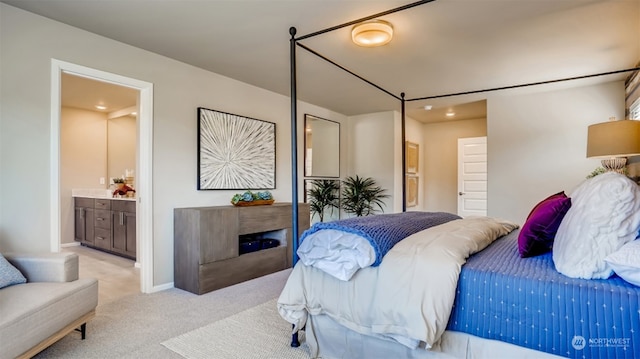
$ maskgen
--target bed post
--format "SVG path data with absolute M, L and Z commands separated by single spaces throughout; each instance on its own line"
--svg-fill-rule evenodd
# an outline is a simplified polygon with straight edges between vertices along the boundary
M 290 58 L 291 112 L 291 153 L 292 203 L 292 264 L 294 267 L 298 259 L 297 253 L 298 243 L 298 204 L 297 147 L 297 95 L 296 72 L 296 41 L 295 36 L 297 31 L 295 27 L 290 27 L 289 32 L 291 36 L 290 43 Z M 291 347 L 300 347 L 298 332 L 292 333 Z
M 407 187 L 406 174 L 407 169 L 406 166 L 406 130 L 405 107 L 405 94 L 403 91 L 401 94 L 401 117 L 402 147 L 402 212 L 406 212 L 406 185 Z
M 288 29 L 291 36 L 290 43 L 290 62 L 291 98 L 291 161 L 292 195 L 292 264 L 294 267 L 298 259 L 297 252 L 298 244 L 298 200 L 297 147 L 297 92 L 296 69 L 296 41 L 295 36 L 297 31 L 295 27 Z

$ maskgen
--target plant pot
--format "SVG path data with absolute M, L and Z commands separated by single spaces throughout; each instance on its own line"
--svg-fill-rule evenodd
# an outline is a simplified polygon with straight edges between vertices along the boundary
M 249 206 L 270 205 L 274 203 L 274 199 L 269 200 L 262 200 L 244 201 L 240 201 L 236 203 L 231 203 L 235 206 L 243 207 L 248 206 Z

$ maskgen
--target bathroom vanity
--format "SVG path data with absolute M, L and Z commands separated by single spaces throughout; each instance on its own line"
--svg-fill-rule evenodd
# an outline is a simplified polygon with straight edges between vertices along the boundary
M 86 246 L 123 256 L 132 259 L 136 260 L 136 198 L 107 198 L 85 194 L 81 196 L 74 196 L 75 215 L 74 213 L 75 240 Z

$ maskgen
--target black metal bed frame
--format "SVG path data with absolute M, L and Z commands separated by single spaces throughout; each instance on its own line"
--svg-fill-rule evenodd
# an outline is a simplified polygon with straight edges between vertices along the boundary
M 407 102 L 465 95 L 503 90 L 548 84 L 616 74 L 640 70 L 640 67 L 631 68 L 600 73 L 536 82 L 477 90 L 405 99 L 405 93 L 403 92 L 397 95 L 376 84 L 317 52 L 301 43 L 300 41 L 363 22 L 432 2 L 437 0 L 421 0 L 341 24 L 337 25 L 302 36 L 296 37 L 297 31 L 296 27 L 290 27 L 289 31 L 290 37 L 290 62 L 291 116 L 291 152 L 292 208 L 292 265 L 295 266 L 298 260 L 297 251 L 299 243 L 298 226 L 298 195 L 297 128 L 297 71 L 296 48 L 299 47 L 355 77 L 400 101 L 401 110 L 402 154 L 402 211 L 406 212 L 406 166 L 405 131 L 406 121 L 405 106 Z M 297 332 L 292 335 L 291 347 L 296 347 L 300 345 Z

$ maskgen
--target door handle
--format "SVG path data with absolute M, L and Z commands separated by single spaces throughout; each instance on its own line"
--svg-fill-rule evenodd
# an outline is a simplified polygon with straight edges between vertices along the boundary
M 464 192 L 459 192 L 459 196 L 461 196 L 465 194 Z

